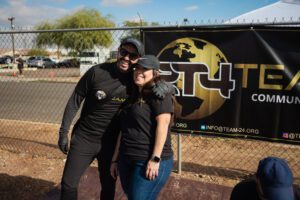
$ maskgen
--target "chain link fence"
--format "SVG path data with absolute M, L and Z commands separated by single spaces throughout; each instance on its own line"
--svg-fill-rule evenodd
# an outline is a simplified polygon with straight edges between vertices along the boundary
M 82 73 L 78 65 L 72 64 L 68 61 L 78 59 L 71 48 L 63 48 L 59 46 L 59 42 L 55 41 L 55 37 L 48 37 L 54 34 L 58 37 L 81 33 L 82 40 L 96 32 L 98 43 L 107 45 L 99 50 L 99 55 L 103 61 L 114 59 L 114 53 L 119 45 L 121 38 L 131 35 L 139 36 L 140 28 L 117 28 L 114 29 L 47 30 L 43 31 L 27 30 L 0 30 L 0 57 L 14 58 L 10 61 L 6 59 L 0 59 L 0 149 L 21 153 L 26 152 L 36 156 L 46 156 L 50 158 L 61 158 L 65 156 L 57 149 L 58 130 L 66 103 Z M 267 156 L 276 156 L 286 159 L 293 170 L 296 184 L 300 185 L 300 166 L 298 156 L 300 152 L 300 146 L 244 139 L 212 137 L 190 134 L 173 134 L 172 139 L 175 156 L 176 170 L 198 178 L 208 177 L 212 179 L 222 178 L 235 180 L 245 178 L 256 171 L 259 160 Z M 41 56 L 42 52 L 45 57 L 54 59 L 57 64 L 53 65 L 30 63 L 29 58 L 33 56 Z M 20 56 L 26 61 L 22 77 L 21 77 L 14 59 Z M 40 40 L 44 33 L 44 42 Z M 78 119 L 79 111 L 74 121 Z

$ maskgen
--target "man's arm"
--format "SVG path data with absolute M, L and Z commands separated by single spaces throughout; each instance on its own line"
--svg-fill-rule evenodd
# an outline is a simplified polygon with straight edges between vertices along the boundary
M 62 121 L 61 126 L 59 130 L 59 137 L 58 144 L 61 151 L 66 155 L 69 149 L 68 144 L 68 132 L 71 124 L 76 114 L 79 109 L 84 97 L 83 97 L 74 91 L 70 98 L 69 99 L 64 112 Z
M 175 94 L 175 89 L 171 83 L 167 82 L 162 80 L 163 81 L 159 81 L 156 83 L 155 84 L 152 89 L 154 94 L 155 94 L 155 96 L 161 99 L 164 99 L 166 95 L 171 95 Z
M 94 67 L 92 67 L 83 75 L 77 84 L 73 93 L 69 99 L 65 109 L 61 125 L 59 132 L 59 137 L 58 144 L 60 149 L 63 153 L 67 154 L 68 150 L 68 132 L 71 124 L 76 114 L 79 109 L 82 102 L 86 96 L 93 82 L 94 72 Z

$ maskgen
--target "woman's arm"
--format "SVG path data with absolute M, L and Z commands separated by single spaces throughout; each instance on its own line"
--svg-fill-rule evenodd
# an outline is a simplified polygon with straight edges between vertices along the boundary
M 171 118 L 171 113 L 162 113 L 156 117 L 157 124 L 155 138 L 154 148 L 152 154 L 152 156 L 156 156 L 160 158 L 162 152 L 167 136 L 170 122 Z M 159 162 L 156 162 L 152 160 L 149 160 L 147 167 L 146 173 L 146 177 L 151 180 L 153 180 L 158 176 Z
M 118 136 L 116 145 L 114 153 L 112 158 L 110 170 L 111 176 L 115 179 L 117 179 L 118 173 L 117 165 L 119 153 L 120 142 L 121 138 L 121 131 Z
M 165 113 L 158 115 L 156 118 L 157 123 L 155 139 L 155 143 L 152 155 L 160 157 L 166 140 L 168 132 L 170 122 L 171 118 L 171 114 L 169 113 Z

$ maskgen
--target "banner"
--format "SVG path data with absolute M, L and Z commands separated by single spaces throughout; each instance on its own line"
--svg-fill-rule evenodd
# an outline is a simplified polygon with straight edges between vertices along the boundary
M 174 132 L 248 138 L 296 144 L 300 144 L 300 27 L 290 28 L 268 28 L 261 29 L 250 28 L 236 29 L 208 29 L 204 30 L 190 29 L 178 29 L 174 30 L 158 29 L 143 29 L 146 53 L 155 55 L 161 60 L 161 74 L 166 81 L 173 83 L 176 90 L 176 104 L 175 108 L 176 118 L 173 129 Z

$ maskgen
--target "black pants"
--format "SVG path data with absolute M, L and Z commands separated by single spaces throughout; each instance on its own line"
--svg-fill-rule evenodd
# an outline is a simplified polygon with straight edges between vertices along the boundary
M 102 200 L 113 200 L 115 193 L 115 180 L 111 177 L 110 172 L 110 165 L 115 146 L 115 138 L 109 137 L 102 139 L 102 145 L 99 143 L 95 143 L 88 141 L 82 137 L 74 134 L 71 140 L 70 150 L 68 154 L 67 159 L 64 170 L 62 180 L 61 200 L 77 200 L 77 190 L 78 186 L 81 176 L 95 158 L 98 160 L 98 167 L 100 179 L 101 187 L 102 188 L 100 198 Z
M 19 73 L 21 75 L 23 75 L 23 67 L 18 67 Z

